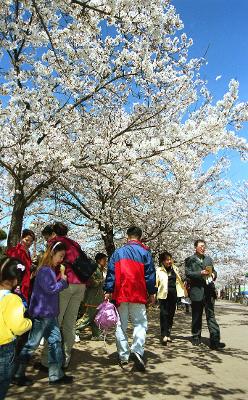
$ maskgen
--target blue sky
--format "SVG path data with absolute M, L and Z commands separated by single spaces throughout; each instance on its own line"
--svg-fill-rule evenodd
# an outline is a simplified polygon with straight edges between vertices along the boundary
M 175 6 L 184 24 L 184 32 L 193 39 L 194 43 L 190 51 L 190 57 L 203 57 L 205 54 L 208 64 L 201 69 L 201 75 L 203 79 L 207 80 L 207 85 L 215 100 L 220 99 L 228 89 L 228 83 L 233 78 L 237 79 L 240 83 L 239 94 L 240 101 L 248 101 L 248 0 L 171 0 L 171 4 Z M 224 152 L 229 155 L 232 163 L 228 176 L 234 182 L 248 178 L 248 163 L 241 162 L 239 156 L 234 151 Z M 239 133 L 248 140 L 248 123 L 245 128 Z M 217 75 L 222 77 L 216 81 Z

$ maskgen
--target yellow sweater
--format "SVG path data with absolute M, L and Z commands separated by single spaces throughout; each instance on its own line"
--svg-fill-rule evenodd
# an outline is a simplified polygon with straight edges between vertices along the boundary
M 158 288 L 157 295 L 157 299 L 166 299 L 168 294 L 168 274 L 165 267 L 161 265 L 157 268 L 156 273 L 156 287 Z M 178 268 L 174 265 L 172 267 L 174 270 L 176 274 L 176 285 L 177 297 L 187 297 L 187 291 L 180 276 Z
M 16 295 L 11 293 L 7 294 L 5 290 L 0 290 L 0 345 L 3 345 L 9 343 L 14 340 L 16 336 L 21 335 L 27 331 L 31 329 L 32 323 L 30 319 L 24 317 L 24 312 L 25 310 L 22 301 L 20 297 Z

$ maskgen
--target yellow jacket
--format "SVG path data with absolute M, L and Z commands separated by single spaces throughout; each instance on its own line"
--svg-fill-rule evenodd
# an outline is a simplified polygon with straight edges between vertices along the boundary
M 16 336 L 21 335 L 32 328 L 32 323 L 30 319 L 24 317 L 24 312 L 25 310 L 21 298 L 18 296 L 9 292 L 6 295 L 6 290 L 0 290 L 0 345 L 7 344 L 14 340 Z
M 156 287 L 158 288 L 157 295 L 157 299 L 166 299 L 168 294 L 168 274 L 165 267 L 161 265 L 157 268 L 156 273 Z M 176 274 L 176 285 L 177 297 L 187 297 L 187 291 L 181 278 L 179 274 L 179 270 L 178 269 L 175 265 L 171 265 Z

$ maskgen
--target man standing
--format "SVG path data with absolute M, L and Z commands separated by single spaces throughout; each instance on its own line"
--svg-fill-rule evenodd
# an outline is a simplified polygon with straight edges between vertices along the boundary
M 198 346 L 201 342 L 202 318 L 203 308 L 205 308 L 206 317 L 208 328 L 210 335 L 210 348 L 216 350 L 226 347 L 225 344 L 220 342 L 220 331 L 218 323 L 216 321 L 214 311 L 214 305 L 216 296 L 215 291 L 214 280 L 216 280 L 217 274 L 213 267 L 213 261 L 209 256 L 205 256 L 206 244 L 204 240 L 196 240 L 194 244 L 195 250 L 195 254 L 189 257 L 185 261 L 185 271 L 187 280 L 190 282 L 190 296 L 192 304 L 192 344 Z
M 155 270 L 151 254 L 149 248 L 141 243 L 142 230 L 136 226 L 132 226 L 127 231 L 128 240 L 126 244 L 114 252 L 109 262 L 104 289 L 106 293 L 104 298 L 114 300 L 118 309 L 120 320 L 117 325 L 116 334 L 116 341 L 120 362 L 122 368 L 128 367 L 130 353 L 130 349 L 128 343 L 127 330 L 129 316 L 133 327 L 133 342 L 131 348 L 131 355 L 138 370 L 145 371 L 145 364 L 143 359 L 144 349 L 147 327 L 146 304 L 149 300 L 153 305 L 155 301 L 156 286 L 156 279 Z

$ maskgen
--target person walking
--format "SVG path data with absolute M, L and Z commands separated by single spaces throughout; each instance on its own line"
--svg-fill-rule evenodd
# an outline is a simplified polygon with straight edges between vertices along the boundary
M 205 309 L 207 324 L 210 335 L 210 348 L 214 350 L 218 350 L 225 347 L 225 343 L 220 342 L 220 329 L 215 317 L 214 307 L 215 303 L 216 295 L 214 282 L 217 277 L 217 273 L 214 269 L 212 260 L 209 256 L 205 255 L 206 247 L 206 241 L 199 239 L 194 242 L 195 254 L 185 259 L 185 273 L 190 285 L 190 295 L 192 311 L 192 344 L 197 347 L 201 342 L 202 321 L 203 309 Z
M 129 362 L 132 358 L 137 369 L 141 371 L 145 371 L 145 364 L 143 358 L 147 327 L 146 305 L 150 300 L 151 304 L 155 304 L 156 282 L 156 277 L 154 265 L 151 253 L 148 247 L 141 243 L 142 231 L 139 227 L 131 226 L 127 231 L 127 243 L 123 246 L 115 251 L 111 257 L 108 265 L 107 274 L 104 286 L 105 294 L 105 300 L 113 300 L 117 306 L 120 319 L 117 325 L 116 334 L 116 341 L 120 364 L 123 369 L 129 368 Z M 133 327 L 133 342 L 130 350 L 128 342 L 127 331 L 129 316 Z
M 92 332 L 92 336 L 91 340 L 101 340 L 101 332 L 95 323 L 94 320 L 96 313 L 96 309 L 100 304 L 103 300 L 104 296 L 103 289 L 103 282 L 104 284 L 103 273 L 107 265 L 107 255 L 103 253 L 96 253 L 95 260 L 98 266 L 96 270 L 91 277 L 87 285 L 84 301 L 84 305 L 85 311 L 82 317 L 77 320 L 76 325 L 76 342 L 80 342 L 80 332 L 90 325 Z
M 167 345 L 167 343 L 172 342 L 171 337 L 171 331 L 177 303 L 177 298 L 186 297 L 187 295 L 185 287 L 183 282 L 180 276 L 178 268 L 174 265 L 173 261 L 172 256 L 169 252 L 165 251 L 159 255 L 159 266 L 156 271 L 156 285 L 158 289 L 157 294 L 157 298 L 159 302 L 160 310 L 160 320 L 161 338 L 161 342 L 163 345 Z

